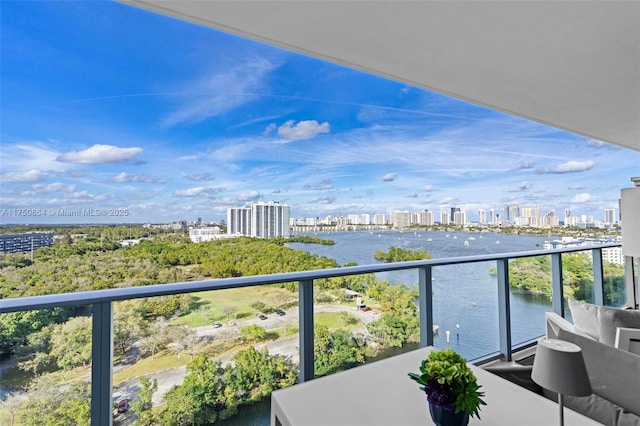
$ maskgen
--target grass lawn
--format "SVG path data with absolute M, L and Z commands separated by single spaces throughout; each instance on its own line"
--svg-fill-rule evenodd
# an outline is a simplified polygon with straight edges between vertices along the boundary
M 116 385 L 131 378 L 152 373 L 186 365 L 190 361 L 190 356 L 183 354 L 180 356 L 165 350 L 157 353 L 153 359 L 150 357 L 143 358 L 133 365 L 125 369 L 118 372 L 113 375 L 113 385 Z
M 314 315 L 314 319 L 315 323 L 320 324 L 327 326 L 329 330 L 334 330 L 343 329 L 351 331 L 361 326 L 361 321 L 354 316 L 350 315 L 355 320 L 353 324 L 345 325 L 343 320 L 338 312 L 319 312 Z
M 275 309 L 297 300 L 297 294 L 276 286 L 257 286 L 198 293 L 194 295 L 200 305 L 200 309 L 172 321 L 170 325 L 185 325 L 193 327 L 208 325 L 215 321 L 227 322 L 227 315 L 226 308 L 234 307 L 235 311 L 229 317 L 241 318 L 252 317 L 258 314 L 250 305 L 258 301 L 262 302 Z

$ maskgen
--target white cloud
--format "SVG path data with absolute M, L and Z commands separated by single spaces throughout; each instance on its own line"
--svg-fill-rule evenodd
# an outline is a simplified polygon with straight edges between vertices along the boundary
M 531 184 L 527 182 L 521 182 L 517 187 L 509 190 L 509 192 L 522 192 L 531 189 Z
M 336 201 L 336 197 L 330 196 L 326 196 L 324 197 L 320 197 L 309 201 L 310 204 L 332 204 Z
M 61 191 L 67 192 L 71 192 L 75 191 L 76 187 L 75 185 L 71 185 L 65 184 L 61 182 L 56 182 L 49 184 L 35 184 L 32 186 L 33 190 L 37 193 L 49 193 Z
M 201 187 L 195 187 L 182 190 L 178 190 L 174 192 L 174 195 L 178 197 L 209 197 L 221 191 L 221 188 Z
M 301 121 L 296 124 L 294 120 L 289 120 L 278 128 L 278 135 L 288 140 L 304 140 L 312 138 L 323 133 L 329 133 L 330 129 L 329 123 L 325 122 L 321 124 L 314 120 L 305 120 Z
M 138 147 L 122 148 L 110 145 L 96 144 L 89 148 L 81 151 L 72 151 L 58 156 L 57 160 L 63 162 L 82 164 L 101 164 L 125 162 L 131 160 L 137 155 L 143 152 L 143 149 Z
M 589 201 L 594 197 L 588 193 L 582 193 L 575 195 L 571 200 L 571 202 L 576 203 L 585 203 Z
M 243 202 L 253 201 L 257 199 L 261 196 L 260 192 L 254 190 L 250 190 L 242 193 L 238 195 L 238 201 Z
M 278 126 L 274 123 L 270 123 L 265 129 L 263 132 L 263 135 L 266 136 L 272 133 L 277 127 Z
M 187 175 L 186 177 L 188 180 L 195 181 L 210 181 L 215 180 L 215 176 L 210 173 L 198 173 L 200 174 Z
M 334 188 L 334 187 L 333 183 L 331 179 L 326 179 L 314 184 L 309 184 L 305 185 L 305 189 L 306 188 L 317 190 L 330 190 Z
M 48 173 L 38 170 L 28 170 L 30 171 L 18 172 L 13 172 L 5 173 L 0 176 L 0 182 L 7 183 L 29 183 L 38 182 L 42 180 L 48 176 Z
M 29 142 L 29 144 L 22 144 L 10 145 L 3 142 L 0 151 L 0 163 L 4 170 L 37 170 L 60 171 L 67 167 L 56 160 L 60 153 L 43 144 L 36 142 Z
M 143 175 L 130 175 L 124 172 L 123 172 L 112 178 L 113 182 L 124 183 L 128 183 L 132 182 L 139 183 L 162 183 L 166 182 L 166 180 Z
M 253 58 L 226 69 L 222 72 L 215 73 L 194 83 L 185 88 L 182 102 L 178 109 L 166 117 L 162 123 L 165 127 L 185 123 L 197 123 L 212 117 L 218 116 L 257 99 L 265 87 L 265 79 L 269 73 L 278 67 L 265 58 Z
M 386 182 L 393 181 L 397 179 L 399 177 L 397 173 L 387 173 L 387 174 L 383 176 L 382 180 Z
M 550 174 L 556 174 L 573 173 L 585 171 L 590 169 L 594 167 L 596 164 L 593 160 L 581 161 L 572 160 L 567 162 L 560 164 L 554 167 L 542 169 L 538 170 L 539 173 Z
M 432 192 L 436 189 L 432 186 L 434 185 L 425 185 L 423 189 L 424 189 L 424 191 L 428 192 Z

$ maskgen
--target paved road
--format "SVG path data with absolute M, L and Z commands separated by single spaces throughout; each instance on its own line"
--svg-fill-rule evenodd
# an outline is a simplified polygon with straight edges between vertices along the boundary
M 222 339 L 239 336 L 241 328 L 251 324 L 255 324 L 264 327 L 266 331 L 285 328 L 287 326 L 297 326 L 299 321 L 298 308 L 285 311 L 286 315 L 280 316 L 273 314 L 269 315 L 267 319 L 263 320 L 256 318 L 235 321 L 233 325 L 226 324 L 218 328 L 211 326 L 200 326 L 196 330 L 198 336 Z M 154 373 L 147 375 L 152 379 L 158 379 L 158 390 L 153 397 L 153 405 L 163 403 L 163 396 L 172 386 L 182 384 L 187 369 L 183 366 Z M 278 354 L 289 357 L 297 364 L 299 355 L 298 349 L 299 343 L 297 334 L 290 337 L 286 337 L 277 341 L 255 345 L 258 350 L 266 346 L 271 354 Z M 352 307 L 336 305 L 319 305 L 314 307 L 314 312 L 335 312 L 346 311 L 359 319 L 363 325 L 358 331 L 366 333 L 365 325 L 375 319 L 371 312 L 361 312 Z M 114 390 L 114 400 L 125 398 L 134 399 L 139 389 L 139 378 L 133 378 L 118 385 Z M 219 358 L 223 364 L 230 362 L 232 354 Z M 124 419 L 116 423 L 123 425 L 129 423 Z

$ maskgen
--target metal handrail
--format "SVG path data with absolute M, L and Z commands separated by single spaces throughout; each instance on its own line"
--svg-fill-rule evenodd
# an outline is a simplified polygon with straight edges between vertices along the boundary
M 430 267 L 490 261 L 505 259 L 509 260 L 519 258 L 573 252 L 615 247 L 620 247 L 619 243 L 603 244 L 570 248 L 529 251 L 436 259 L 324 269 L 295 272 L 195 281 L 101 290 L 15 298 L 0 299 L 0 313 L 94 304 L 102 302 L 171 295 L 263 285 L 355 275 Z

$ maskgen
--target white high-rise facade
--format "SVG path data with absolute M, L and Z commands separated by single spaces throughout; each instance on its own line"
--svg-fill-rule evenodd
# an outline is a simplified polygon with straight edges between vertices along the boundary
M 433 213 L 427 210 L 424 210 L 426 211 L 420 212 L 419 220 L 419 224 L 422 225 L 430 226 L 434 225 L 435 222 L 434 218 Z
M 448 225 L 450 222 L 449 217 L 450 219 L 450 216 L 448 212 L 441 212 L 440 217 L 440 223 L 443 225 Z
M 234 235 L 250 235 L 251 231 L 251 209 L 249 206 L 234 208 L 227 208 L 227 234 Z
M 391 214 L 391 222 L 394 228 L 408 228 L 412 223 L 412 213 L 405 211 L 401 212 L 397 211 Z
M 374 215 L 373 222 L 374 225 L 385 225 L 387 224 L 386 215 L 383 213 L 378 213 Z
M 264 202 L 249 205 L 239 208 L 229 208 L 227 211 L 227 230 L 228 234 L 238 234 L 255 237 L 266 238 L 282 237 L 287 238 L 290 236 L 290 205 L 273 202 L 264 203 Z
M 486 212 L 486 210 L 484 209 L 479 209 L 478 214 L 478 223 L 483 224 L 487 223 Z
M 616 223 L 615 214 L 615 209 L 605 209 L 604 214 L 604 219 L 605 224 L 612 225 Z

